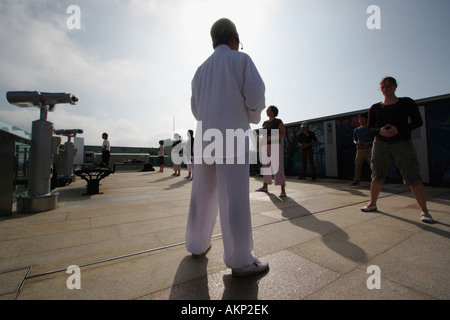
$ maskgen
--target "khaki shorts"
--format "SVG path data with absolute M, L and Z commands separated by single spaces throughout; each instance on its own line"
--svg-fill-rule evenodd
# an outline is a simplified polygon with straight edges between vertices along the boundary
M 415 148 L 411 140 L 400 141 L 392 143 L 389 143 L 375 140 L 373 144 L 372 153 L 372 162 L 371 166 L 372 172 L 372 179 L 378 181 L 384 181 L 388 173 L 389 166 L 391 161 L 392 156 L 405 184 L 412 184 L 421 183 L 420 168 Z

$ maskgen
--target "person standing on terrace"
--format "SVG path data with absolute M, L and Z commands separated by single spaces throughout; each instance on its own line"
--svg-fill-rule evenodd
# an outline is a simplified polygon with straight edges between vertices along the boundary
M 110 152 L 110 143 L 108 139 L 108 134 L 103 132 L 102 137 L 104 140 L 102 144 L 102 150 L 101 148 L 102 156 L 102 164 L 108 166 L 109 168 Z
M 207 130 L 219 131 L 225 138 L 227 130 L 241 130 L 245 132 L 250 129 L 250 123 L 260 123 L 261 113 L 265 106 L 265 85 L 252 60 L 247 54 L 239 52 L 239 36 L 235 24 L 225 17 L 215 22 L 210 30 L 214 52 L 197 70 L 192 81 L 191 111 L 198 122 L 194 147 L 194 165 L 195 177 L 193 181 L 186 233 L 186 247 L 195 259 L 206 255 L 211 246 L 211 237 L 219 210 L 224 250 L 224 264 L 231 269 L 234 276 L 244 276 L 268 270 L 268 261 L 256 258 L 253 252 L 253 242 L 250 209 L 249 190 L 249 147 L 236 148 L 231 152 L 221 153 L 217 149 L 215 154 L 206 155 L 202 152 L 210 145 L 201 138 Z M 246 158 L 245 163 L 240 163 L 236 160 Z
M 278 156 L 279 154 L 278 163 L 279 163 L 277 172 L 273 172 L 274 180 L 275 185 L 281 185 L 281 190 L 280 197 L 286 197 L 285 185 L 286 183 L 285 179 L 284 164 L 284 156 L 282 140 L 280 140 L 286 136 L 286 132 L 284 124 L 281 119 L 276 118 L 279 112 L 278 108 L 275 106 L 269 106 L 266 113 L 269 119 L 263 123 L 263 129 L 267 129 L 267 136 L 266 141 L 262 141 L 268 145 L 272 143 L 278 144 Z M 263 186 L 255 191 L 268 192 L 268 185 L 272 184 L 272 174 L 265 174 L 263 180 Z M 271 147 L 268 147 L 267 150 L 268 154 L 267 155 L 269 158 L 271 155 Z M 271 130 L 278 130 L 278 134 L 276 137 Z M 272 165 L 269 163 L 262 166 L 268 168 Z
M 373 145 L 371 163 L 372 161 L 372 179 L 370 193 L 370 203 L 360 209 L 364 212 L 377 211 L 377 200 L 388 172 L 389 165 L 392 157 L 398 168 L 405 184 L 409 185 L 420 209 L 420 220 L 427 223 L 432 223 L 433 219 L 428 211 L 426 203 L 426 191 L 422 182 L 420 174 L 420 167 L 415 148 L 411 139 L 411 131 L 422 126 L 423 122 L 417 105 L 411 98 L 407 97 L 398 98 L 395 93 L 397 86 L 397 82 L 395 78 L 391 77 L 384 77 L 380 83 L 380 89 L 384 97 L 383 101 L 372 105 L 369 111 L 369 118 L 368 129 L 375 137 Z

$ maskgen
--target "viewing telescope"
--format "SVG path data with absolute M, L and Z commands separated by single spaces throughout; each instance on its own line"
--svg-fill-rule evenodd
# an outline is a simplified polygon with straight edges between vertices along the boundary
M 58 135 L 63 135 L 68 137 L 72 137 L 76 135 L 77 134 L 82 134 L 83 132 L 83 130 L 81 129 L 57 129 L 59 130 L 55 130 L 55 134 Z
M 77 150 L 74 144 L 71 140 L 73 138 L 78 134 L 82 134 L 84 130 L 80 129 L 59 129 L 53 131 L 57 135 L 62 135 L 67 137 L 68 139 L 64 146 L 62 172 L 61 172 L 64 177 L 60 178 L 57 174 L 57 186 L 63 186 L 67 185 L 67 181 L 69 184 L 73 175 L 74 161 L 75 155 L 76 157 Z M 69 180 L 65 180 L 65 178 L 69 178 Z
M 51 210 L 57 207 L 58 203 L 58 193 L 51 192 L 51 183 L 53 155 L 57 153 L 60 138 L 54 137 L 52 135 L 54 131 L 53 123 L 47 121 L 47 117 L 48 111 L 54 111 L 55 104 L 68 104 L 75 105 L 78 100 L 75 96 L 69 93 L 55 93 L 32 91 L 11 91 L 6 93 L 7 101 L 11 104 L 21 108 L 36 107 L 40 109 L 40 119 L 33 121 L 32 126 L 32 136 L 30 150 L 28 187 L 28 194 L 18 197 L 17 206 L 17 211 L 30 213 Z M 70 132 L 62 132 L 63 135 L 74 136 L 78 133 L 82 133 L 82 129 L 73 129 L 76 131 Z M 72 163 L 74 152 L 69 151 Z
M 6 96 L 9 103 L 22 108 L 29 107 L 36 107 L 40 108 L 45 106 L 49 106 L 49 111 L 53 111 L 55 104 L 70 104 L 75 105 L 78 100 L 73 94 L 67 93 L 53 93 L 33 91 L 10 91 L 12 92 L 7 92 Z

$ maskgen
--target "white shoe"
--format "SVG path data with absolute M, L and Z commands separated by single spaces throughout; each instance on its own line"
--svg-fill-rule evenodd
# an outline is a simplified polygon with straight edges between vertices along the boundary
M 195 259 L 199 259 L 205 257 L 207 253 L 208 253 L 211 248 L 212 245 L 210 244 L 208 248 L 207 248 L 205 252 L 198 254 L 193 254 L 192 252 L 192 257 Z
M 361 211 L 366 212 L 378 211 L 377 210 L 377 206 L 375 206 L 367 205 L 363 207 L 362 206 Z
M 260 273 L 266 271 L 269 267 L 269 265 L 267 261 L 262 259 L 255 258 L 254 262 L 251 264 L 238 269 L 232 269 L 232 275 L 238 277 L 246 276 L 255 274 Z

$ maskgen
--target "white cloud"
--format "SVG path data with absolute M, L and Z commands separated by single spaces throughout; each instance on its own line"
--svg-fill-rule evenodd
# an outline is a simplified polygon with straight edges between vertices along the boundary
M 195 128 L 195 121 L 190 111 L 190 82 L 196 69 L 213 51 L 209 34 L 211 25 L 219 18 L 228 17 L 236 23 L 244 49 L 254 60 L 266 84 L 266 102 L 280 107 L 280 116 L 286 123 L 330 115 L 364 107 L 380 97 L 376 87 L 378 79 L 386 72 L 398 74 L 408 94 L 416 93 L 416 97 L 447 93 L 448 74 L 445 70 L 448 47 L 445 42 L 422 46 L 421 51 L 431 50 L 433 59 L 417 56 L 417 51 L 404 49 L 385 52 L 381 60 L 377 55 L 377 51 L 366 49 L 374 47 L 384 51 L 382 44 L 392 38 L 383 36 L 383 32 L 391 36 L 398 18 L 389 23 L 389 16 L 398 16 L 400 6 L 386 1 L 383 6 L 383 26 L 381 31 L 368 33 L 365 29 L 365 5 L 356 0 L 343 5 L 328 1 L 240 0 L 98 0 L 94 1 L 68 0 L 0 0 L 0 96 L 11 90 L 69 91 L 80 99 L 76 106 L 59 106 L 48 116 L 57 128 L 72 127 L 83 129 L 86 144 L 97 144 L 104 130 L 110 134 L 112 143 L 134 146 L 156 146 L 159 139 L 171 138 L 174 130 L 184 135 L 186 130 Z M 38 116 L 39 111 L 22 109 L 12 106 L 3 98 L 0 102 L 0 119 L 27 130 Z M 66 25 L 67 7 L 75 3 L 81 7 L 81 30 L 69 30 Z M 434 38 L 435 30 L 428 27 L 433 21 L 428 20 L 428 25 L 423 24 L 421 40 Z M 448 24 L 448 19 L 442 18 L 446 10 L 441 9 L 439 22 Z M 424 78 L 440 80 L 424 82 L 420 79 L 414 79 L 414 73 Z M 404 30 L 416 22 L 412 18 L 409 24 L 402 21 Z M 408 37 L 398 32 L 395 39 Z M 348 38 L 351 34 L 360 36 L 357 40 Z M 173 117 L 177 125 L 173 129 Z
M 162 134 L 172 134 L 167 130 L 167 125 L 161 121 L 169 110 L 160 102 L 181 103 L 175 97 L 178 90 L 171 93 L 169 84 L 178 82 L 169 77 L 167 70 L 169 66 L 166 61 L 162 62 L 149 57 L 149 60 L 135 59 L 105 59 L 92 48 L 80 46 L 71 39 L 71 35 L 62 23 L 65 11 L 59 12 L 46 11 L 47 19 L 39 19 L 29 11 L 25 2 L 8 2 L 0 14 L 0 23 L 8 28 L 0 28 L 0 42 L 5 44 L 1 52 L 0 67 L 0 85 L 8 91 L 16 90 L 61 91 L 74 93 L 80 100 L 77 106 L 56 106 L 55 112 L 49 114 L 48 118 L 58 128 L 78 127 L 84 130 L 87 143 L 95 143 L 103 131 L 108 131 L 119 145 L 150 146 L 155 145 Z M 9 105 L 5 105 L 7 110 L 0 110 L 1 118 L 27 130 L 31 127 L 31 122 L 39 117 L 39 110 L 18 109 Z
M 67 16 L 65 4 L 72 4 L 66 1 L 55 4 L 48 1 L 34 2 L 31 6 L 29 1 L 7 1 L 0 12 L 0 40 L 2 44 L 0 66 L 0 85 L 6 91 L 19 90 L 59 92 L 71 92 L 80 99 L 76 106 L 57 105 L 54 113 L 49 113 L 49 119 L 58 128 L 76 127 L 84 130 L 86 144 L 96 144 L 103 131 L 107 131 L 118 144 L 138 146 L 156 146 L 159 139 L 171 138 L 174 129 L 184 135 L 187 129 L 195 129 L 195 121 L 190 111 L 190 82 L 196 68 L 213 52 L 209 31 L 213 22 L 226 15 L 235 21 L 243 37 L 249 39 L 258 34 L 263 22 L 262 9 L 273 1 L 203 1 L 187 1 L 135 0 L 133 1 L 101 2 L 101 11 L 97 2 L 92 4 L 80 3 L 82 23 L 82 30 L 68 30 L 66 23 Z M 4 107 L 0 112 L 0 117 L 26 129 L 31 127 L 31 121 L 38 117 L 38 111 L 18 109 L 2 101 Z M 121 21 L 119 25 L 111 24 L 110 19 Z M 172 128 L 174 116 L 177 128 Z M 106 40 L 110 41 L 106 47 L 102 47 Z

